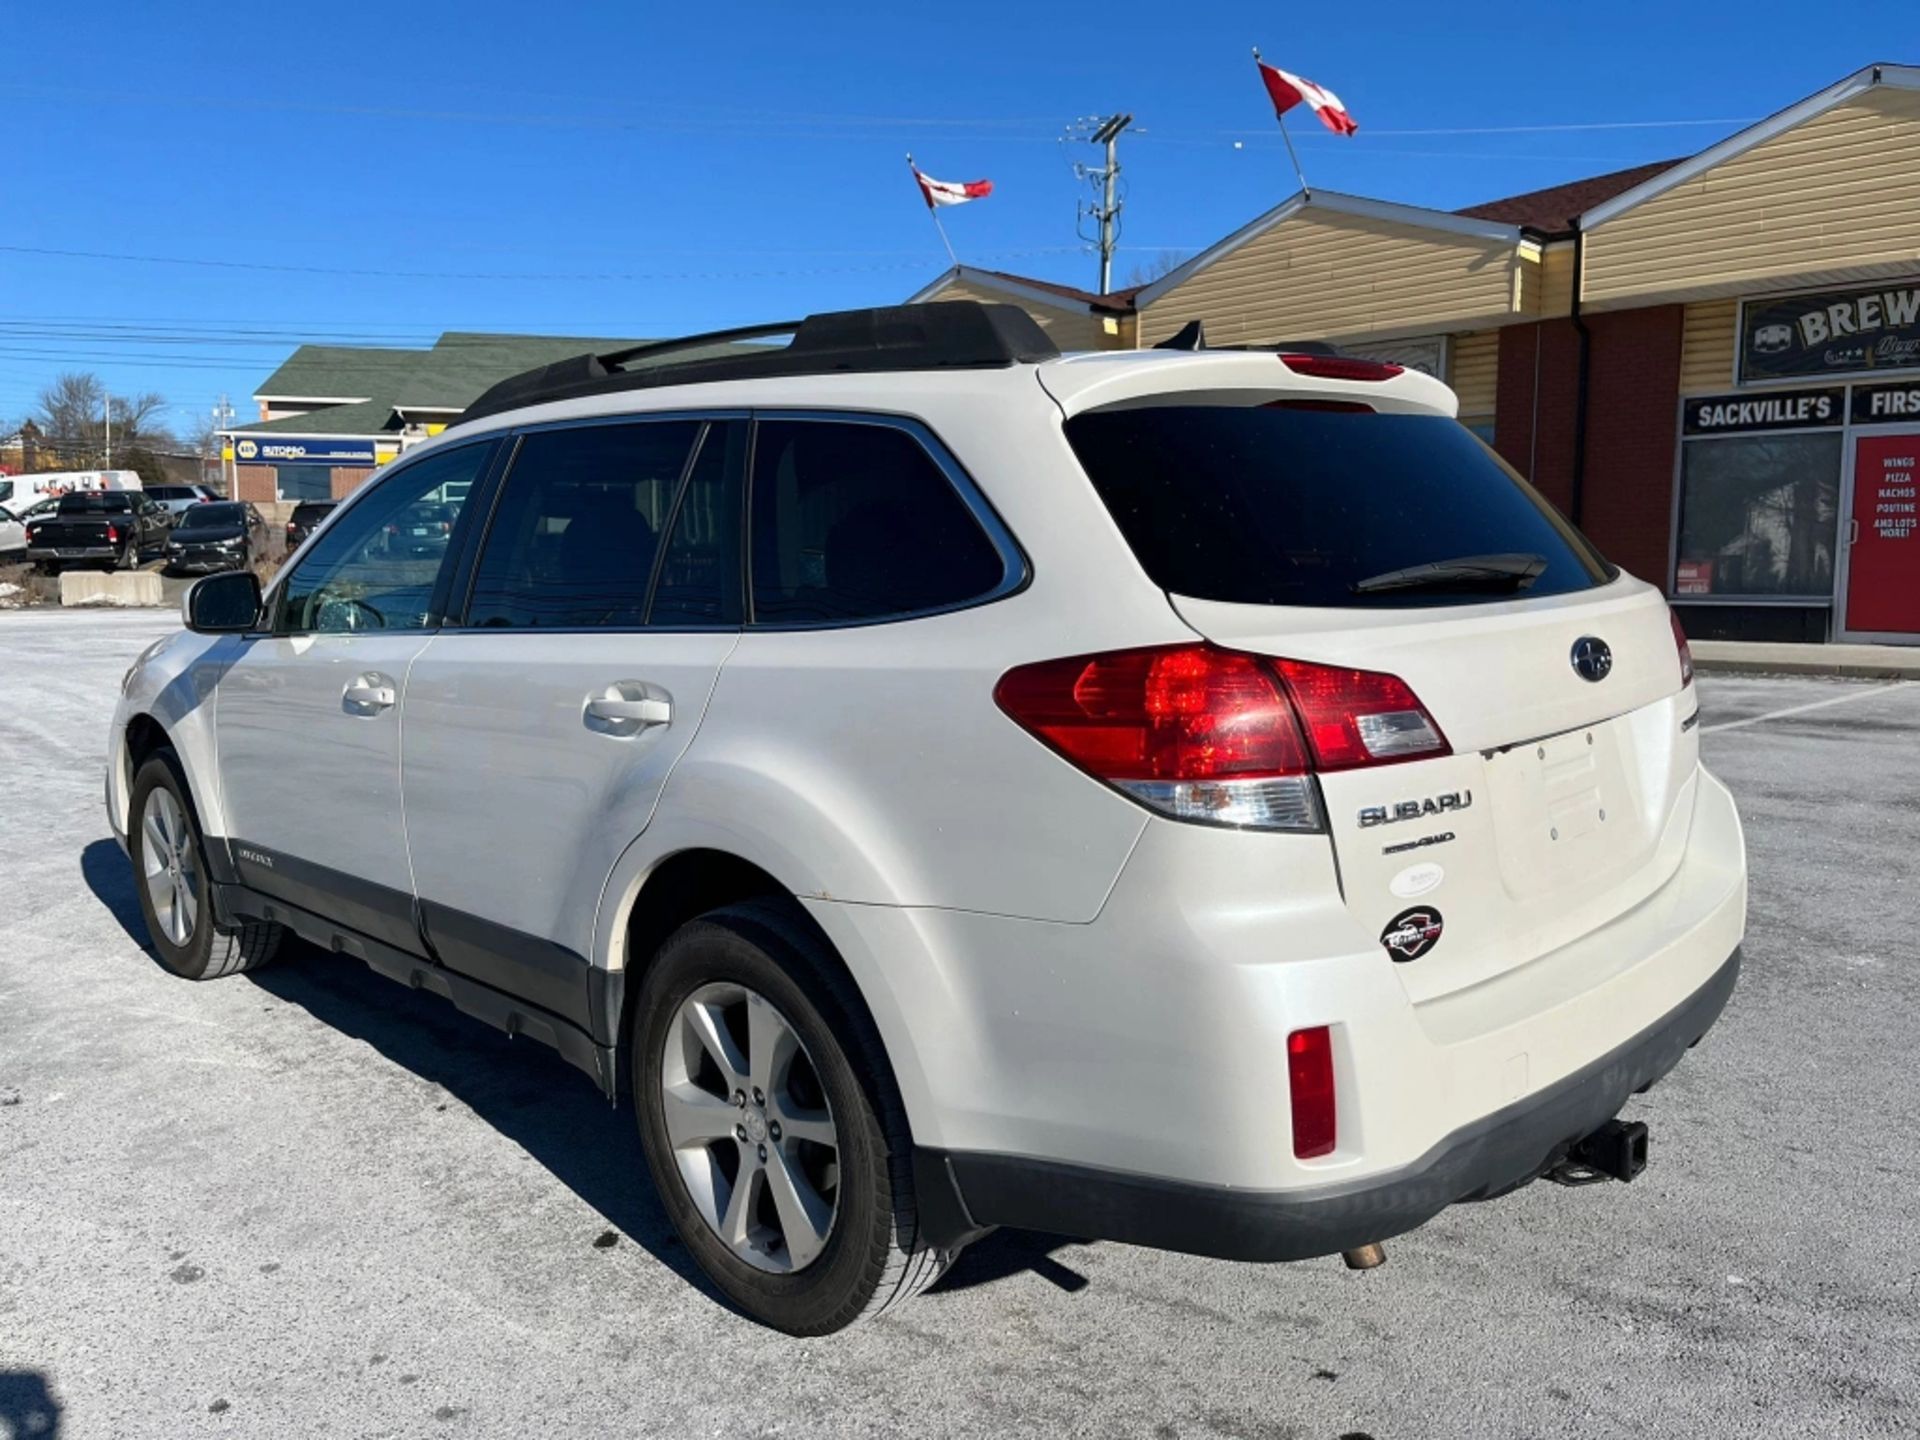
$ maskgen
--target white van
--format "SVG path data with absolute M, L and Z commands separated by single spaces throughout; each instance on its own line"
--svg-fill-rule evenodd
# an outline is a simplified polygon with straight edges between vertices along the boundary
M 122 469 L 41 472 L 0 477 L 0 506 L 16 514 L 42 499 L 82 491 L 130 491 L 143 489 L 138 472 Z

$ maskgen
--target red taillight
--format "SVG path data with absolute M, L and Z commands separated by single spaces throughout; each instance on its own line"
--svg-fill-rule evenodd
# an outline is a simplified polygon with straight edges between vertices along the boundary
M 1406 685 L 1391 675 L 1251 656 L 1204 643 L 1101 653 L 1040 662 L 1010 670 L 995 687 L 995 700 L 1009 716 L 1083 770 L 1174 818 L 1254 828 L 1320 830 L 1320 805 L 1311 773 L 1450 753 L 1436 725 Z
M 1283 659 L 1275 662 L 1303 719 L 1316 770 L 1331 771 L 1449 754 L 1450 750 L 1438 727 L 1408 685 L 1394 675 Z
M 1293 1152 L 1297 1158 L 1306 1159 L 1327 1155 L 1337 1147 L 1337 1110 L 1330 1028 L 1321 1026 L 1292 1032 L 1287 1039 L 1287 1051 Z
M 995 699 L 1016 720 L 1082 767 L 1107 780 L 1191 780 L 1304 774 L 1308 764 L 1294 717 L 1273 677 L 1252 657 L 1199 645 L 1105 653 L 1038 663 L 1009 671 L 996 686 Z
M 1372 382 L 1385 381 L 1401 374 L 1404 368 L 1400 365 L 1351 357 L 1290 353 L 1281 353 L 1278 358 L 1290 370 L 1297 374 L 1327 379 Z
M 1678 615 L 1670 608 L 1670 622 L 1677 648 L 1681 671 L 1681 684 L 1683 689 L 1693 682 L 1694 674 L 1694 666 L 1688 639 Z
M 106 538 L 110 544 L 118 542 L 119 536 L 118 527 L 110 523 L 106 529 Z

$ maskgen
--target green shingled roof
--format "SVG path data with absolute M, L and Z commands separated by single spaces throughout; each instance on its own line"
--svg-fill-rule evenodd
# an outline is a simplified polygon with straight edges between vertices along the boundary
M 256 398 L 305 399 L 338 398 L 349 402 L 301 414 L 237 427 L 240 431 L 300 435 L 376 435 L 401 429 L 400 411 L 418 412 L 412 419 L 451 418 L 499 380 L 584 353 L 601 353 L 647 342 L 624 339 L 448 332 L 429 350 L 303 345 L 256 391 Z
M 306 414 L 290 416 L 236 427 L 239 432 L 308 436 L 333 435 L 374 436 L 400 430 L 392 401 L 386 398 L 377 398 L 351 404 L 325 407 Z
M 360 401 L 390 395 L 406 374 L 432 353 L 426 350 L 314 345 L 301 345 L 255 392 L 256 398 Z
M 513 375 L 585 353 L 604 353 L 646 342 L 629 339 L 535 336 L 448 331 L 407 373 L 394 399 L 398 409 L 461 411 L 494 383 Z

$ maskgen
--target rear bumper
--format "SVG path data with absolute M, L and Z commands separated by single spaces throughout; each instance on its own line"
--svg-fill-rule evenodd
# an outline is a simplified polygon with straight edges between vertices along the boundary
M 29 546 L 26 552 L 29 561 L 84 560 L 106 560 L 118 558 L 124 551 L 122 547 L 109 546 L 62 547 L 42 546 Z
M 1196 1184 L 1013 1155 L 923 1150 L 916 1155 L 916 1178 L 924 1213 L 949 1239 L 973 1229 L 1002 1225 L 1244 1261 L 1284 1261 L 1326 1255 L 1388 1239 L 1418 1227 L 1451 1204 L 1499 1195 L 1542 1175 L 1577 1141 L 1616 1115 L 1629 1097 L 1665 1076 L 1716 1021 L 1736 985 L 1741 961 L 1737 948 L 1699 989 L 1655 1024 L 1571 1074 L 1516 1103 L 1454 1131 L 1412 1164 L 1359 1180 L 1307 1189 L 1260 1191 Z
M 238 554 L 213 554 L 203 555 L 194 554 L 190 555 L 168 555 L 166 569 L 179 574 L 201 574 L 218 573 L 246 568 L 247 561 L 245 556 Z

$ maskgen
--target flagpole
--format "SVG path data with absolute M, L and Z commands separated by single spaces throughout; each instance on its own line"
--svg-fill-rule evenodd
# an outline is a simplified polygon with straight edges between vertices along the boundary
M 959 268 L 957 257 L 938 214 L 938 210 L 919 183 L 918 174 L 911 152 L 907 152 L 906 159 L 910 169 L 915 176 L 916 189 L 920 190 L 923 201 L 927 206 L 930 217 L 955 269 Z
M 1311 193 L 1288 131 L 1283 113 L 1276 113 L 1276 119 L 1303 195 Z M 1258 47 L 1254 46 L 1251 51 L 1258 67 L 1261 62 L 1261 53 Z
M 1283 115 L 1277 117 L 1280 130 L 1303 194 L 1310 194 L 1310 190 L 1294 148 Z

